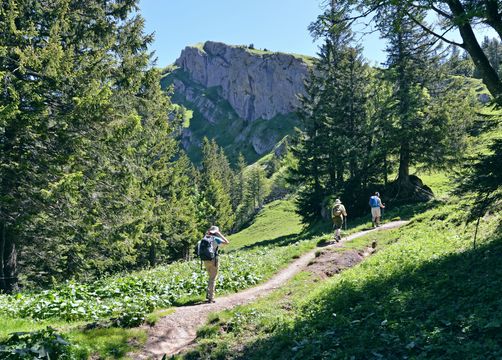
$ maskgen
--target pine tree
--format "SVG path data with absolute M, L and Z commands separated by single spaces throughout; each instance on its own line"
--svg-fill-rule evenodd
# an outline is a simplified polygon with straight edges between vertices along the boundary
M 235 204 L 234 208 L 236 208 L 242 204 L 244 198 L 245 188 L 245 183 L 244 172 L 247 165 L 244 157 L 241 152 L 238 157 L 236 172 L 235 182 L 235 190 L 233 198 L 235 199 Z
M 252 205 L 252 211 L 253 213 L 260 209 L 263 205 L 265 197 L 267 192 L 266 187 L 266 180 L 265 170 L 259 165 L 254 165 L 250 170 L 248 174 L 247 185 L 247 195 Z
M 307 95 L 302 101 L 303 110 L 299 111 L 303 126 L 298 145 L 292 149 L 298 160 L 298 170 L 293 170 L 292 183 L 301 184 L 298 198 L 299 212 L 305 222 L 310 224 L 318 220 L 326 212 L 332 197 L 344 197 L 351 208 L 357 205 L 357 197 L 353 194 L 360 194 L 363 187 L 372 178 L 369 174 L 377 147 L 375 143 L 374 118 L 369 111 L 373 109 L 369 106 L 370 86 L 374 77 L 368 66 L 361 57 L 361 48 L 352 46 L 352 34 L 348 25 L 343 20 L 346 15 L 346 7 L 334 4 L 310 27 L 315 38 L 323 38 L 325 42 L 321 48 L 315 72 L 311 76 L 306 88 Z
M 203 206 L 202 208 L 205 226 L 218 225 L 223 231 L 232 229 L 235 218 L 232 206 L 232 198 L 231 200 L 233 176 L 227 159 L 222 149 L 219 148 L 214 139 L 211 141 L 204 137 L 203 144 L 203 155 L 201 175 L 202 185 Z
M 167 174 L 173 164 L 176 145 L 170 136 L 171 130 L 181 115 L 160 90 L 158 71 L 150 70 L 150 55 L 146 49 L 153 37 L 143 34 L 143 20 L 135 12 L 137 0 L 84 1 L 56 0 L 50 3 L 39 1 L 26 2 L 6 1 L 0 7 L 0 78 L 3 90 L 0 95 L 1 120 L 0 125 L 0 219 L 2 256 L 2 290 L 11 291 L 16 283 L 16 250 L 22 249 L 21 272 L 37 281 L 37 274 L 45 272 L 59 279 L 71 276 L 86 277 L 123 269 L 138 263 L 138 245 L 148 238 L 159 234 L 159 189 L 171 186 L 173 180 Z
M 297 131 L 296 142 L 292 147 L 292 152 L 298 161 L 290 170 L 290 176 L 288 180 L 291 184 L 298 187 L 298 192 L 296 200 L 298 214 L 302 217 L 302 221 L 307 224 L 311 224 L 317 221 L 321 215 L 322 209 L 322 203 L 326 193 L 325 186 L 323 182 L 322 176 L 325 165 L 325 155 L 326 151 L 325 142 L 321 140 L 323 132 L 323 125 L 322 118 L 324 115 L 319 111 L 320 107 L 320 98 L 322 91 L 322 79 L 311 72 L 310 78 L 305 85 L 305 95 L 300 98 L 301 106 L 298 114 L 302 129 Z
M 422 184 L 420 180 L 410 176 L 410 166 L 415 165 L 423 165 L 430 168 L 444 166 L 448 161 L 448 157 L 456 153 L 461 147 L 463 135 L 454 129 L 458 128 L 465 129 L 464 123 L 468 115 L 467 111 L 458 111 L 462 108 L 466 109 L 459 96 L 449 93 L 449 81 L 438 71 L 441 67 L 434 47 L 435 41 L 427 34 L 407 14 L 403 4 L 386 6 L 381 12 L 379 25 L 389 43 L 387 50 L 388 58 L 387 78 L 393 85 L 393 96 L 395 101 L 390 110 L 394 118 L 392 128 L 387 131 L 389 151 L 399 158 L 398 175 L 395 193 L 399 198 L 426 200 L 432 196 L 431 190 Z M 425 16 L 424 11 L 414 10 L 413 19 L 421 21 Z M 454 112 L 457 112 L 456 123 Z

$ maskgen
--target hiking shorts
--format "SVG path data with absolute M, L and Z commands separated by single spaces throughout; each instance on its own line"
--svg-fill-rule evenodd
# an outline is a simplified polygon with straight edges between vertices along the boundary
M 343 218 L 337 217 L 338 218 L 333 218 L 333 230 L 337 230 L 342 228 L 343 222 Z
M 378 217 L 378 218 L 381 217 L 381 211 L 380 207 L 372 207 L 371 210 L 372 218 L 374 219 Z

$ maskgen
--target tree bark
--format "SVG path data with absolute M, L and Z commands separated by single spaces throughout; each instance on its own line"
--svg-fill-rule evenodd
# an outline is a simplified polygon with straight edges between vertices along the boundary
M 471 24 L 467 21 L 468 17 L 462 4 L 459 0 L 448 0 L 447 3 L 451 11 L 458 23 L 458 28 L 461 36 L 464 42 L 464 47 L 473 60 L 480 73 L 484 83 L 494 98 L 497 104 L 502 105 L 502 83 L 497 73 L 490 63 L 478 42 L 473 31 Z M 494 28 L 498 33 L 498 28 Z M 502 26 L 500 30 L 502 31 Z
M 13 291 L 17 282 L 17 253 L 13 234 L 8 231 L 7 226 L 4 222 L 1 223 L 0 250 L 0 290 L 4 292 L 9 293 Z
M 157 266 L 156 265 L 156 249 L 155 244 L 151 244 L 149 250 L 149 262 L 151 267 Z
M 398 175 L 398 182 L 401 183 L 409 183 L 409 172 L 410 154 L 409 143 L 405 140 L 401 145 L 400 151 L 400 155 Z
M 489 25 L 496 31 L 502 41 L 502 18 L 499 11 L 498 6 L 498 0 L 485 0 L 486 16 L 487 19 L 486 22 Z

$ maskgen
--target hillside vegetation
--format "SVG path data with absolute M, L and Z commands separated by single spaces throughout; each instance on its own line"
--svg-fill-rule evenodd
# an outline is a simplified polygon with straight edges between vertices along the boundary
M 5 341 L 12 332 L 42 330 L 49 326 L 54 328 L 71 342 L 77 358 L 85 358 L 94 352 L 106 356 L 121 357 L 131 349 L 131 338 L 139 345 L 146 340 L 144 331 L 126 328 L 138 326 L 144 322 L 155 322 L 155 319 L 168 313 L 165 309 L 173 306 L 199 302 L 204 300 L 208 274 L 202 269 L 199 259 L 186 262 L 178 262 L 148 270 L 113 276 L 88 284 L 71 281 L 44 291 L 26 291 L 13 296 L 0 294 L 0 341 Z M 230 237 L 231 245 L 223 250 L 217 289 L 218 294 L 230 293 L 252 286 L 269 278 L 293 259 L 313 248 L 319 239 L 300 240 L 301 227 L 292 200 L 274 202 L 266 206 L 251 226 L 245 230 Z M 30 336 L 38 339 L 42 347 L 47 346 L 48 335 L 44 332 Z M 18 349 L 21 343 L 14 341 Z M 286 247 L 284 239 L 288 239 Z
M 174 102 L 183 106 L 192 112 L 190 120 L 185 123 L 181 141 L 187 153 L 192 161 L 197 164 L 201 162 L 203 156 L 200 145 L 204 137 L 215 140 L 224 150 L 230 161 L 235 164 L 240 153 L 242 153 L 247 163 L 253 163 L 259 159 L 285 136 L 294 134 L 294 127 L 298 125 L 298 120 L 295 114 L 278 114 L 270 119 L 258 119 L 251 122 L 241 118 L 232 107 L 220 94 L 221 89 L 217 87 L 206 88 L 190 79 L 189 75 L 184 70 L 174 67 L 167 70 L 161 81 L 162 86 L 165 90 L 176 81 L 181 81 L 197 95 L 197 99 L 192 101 L 175 92 L 172 98 Z M 208 120 L 207 113 L 211 114 L 214 119 Z M 209 103 L 201 102 L 202 98 Z M 207 105 L 206 109 L 200 108 Z
M 307 29 L 320 45 L 317 59 L 312 59 L 209 41 L 198 47 L 187 47 L 167 73 L 154 68 L 153 35 L 145 33 L 138 0 L 53 1 L 5 1 L 0 8 L 0 320 L 0 359 L 102 359 L 135 357 L 134 351 L 151 354 L 188 345 L 177 357 L 188 359 L 502 359 L 502 170 L 502 34 L 501 1 L 445 1 L 438 7 L 429 1 L 341 0 L 329 2 Z M 387 42 L 385 66 L 376 69 L 364 58 L 354 21 L 372 14 L 374 29 Z M 222 249 L 217 271 L 206 270 L 194 255 L 195 245 L 214 225 L 231 238 L 229 247 Z M 431 11 L 438 15 L 437 31 L 459 30 L 464 54 L 441 43 L 452 43 L 428 28 Z M 499 38 L 480 41 L 471 32 L 481 24 L 498 32 Z M 369 217 L 368 196 L 380 192 L 382 216 Z M 207 271 L 215 277 L 218 298 L 213 305 Z M 229 309 L 211 316 L 192 338 L 196 326 L 206 321 L 207 309 Z M 266 285 L 240 294 L 219 298 L 270 280 Z M 182 343 L 167 344 L 174 332 L 183 336 Z M 361 232 L 340 242 L 339 225 L 344 225 L 343 235 Z M 407 220 L 377 229 L 379 221 Z M 341 201 L 349 213 L 332 208 Z M 286 277 L 304 270 L 285 285 Z M 337 226 L 337 242 L 333 237 L 333 224 Z
M 339 359 L 464 358 L 468 353 L 470 358 L 483 359 L 500 357 L 502 353 L 501 329 L 502 323 L 502 271 L 498 265 L 502 251 L 501 214 L 488 214 L 481 223 L 482 240 L 475 249 L 472 242 L 473 224 L 463 225 L 469 202 L 455 199 L 450 203 L 442 204 L 413 218 L 410 224 L 401 229 L 371 234 L 366 237 L 366 243 L 377 242 L 377 253 L 361 264 L 322 282 L 307 270 L 276 293 L 255 303 L 214 315 L 204 331 L 200 332 L 198 349 L 183 356 L 188 359 L 200 358 L 205 359 L 304 359 L 335 358 Z

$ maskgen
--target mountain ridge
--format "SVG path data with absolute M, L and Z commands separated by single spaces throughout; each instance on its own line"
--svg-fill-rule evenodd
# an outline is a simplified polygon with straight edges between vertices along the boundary
M 218 42 L 208 41 L 204 43 L 186 47 L 174 64 L 167 72 L 161 84 L 165 88 L 171 85 L 174 90 L 173 101 L 193 111 L 193 118 L 188 127 L 183 130 L 181 141 L 183 146 L 194 162 L 200 161 L 200 145 L 203 137 L 214 138 L 226 151 L 230 159 L 235 159 L 241 151 L 248 162 L 252 162 L 273 149 L 274 146 L 286 136 L 292 134 L 297 122 L 295 111 L 300 106 L 298 95 L 304 94 L 304 83 L 314 59 L 305 56 L 260 50 L 244 46 L 229 45 Z

